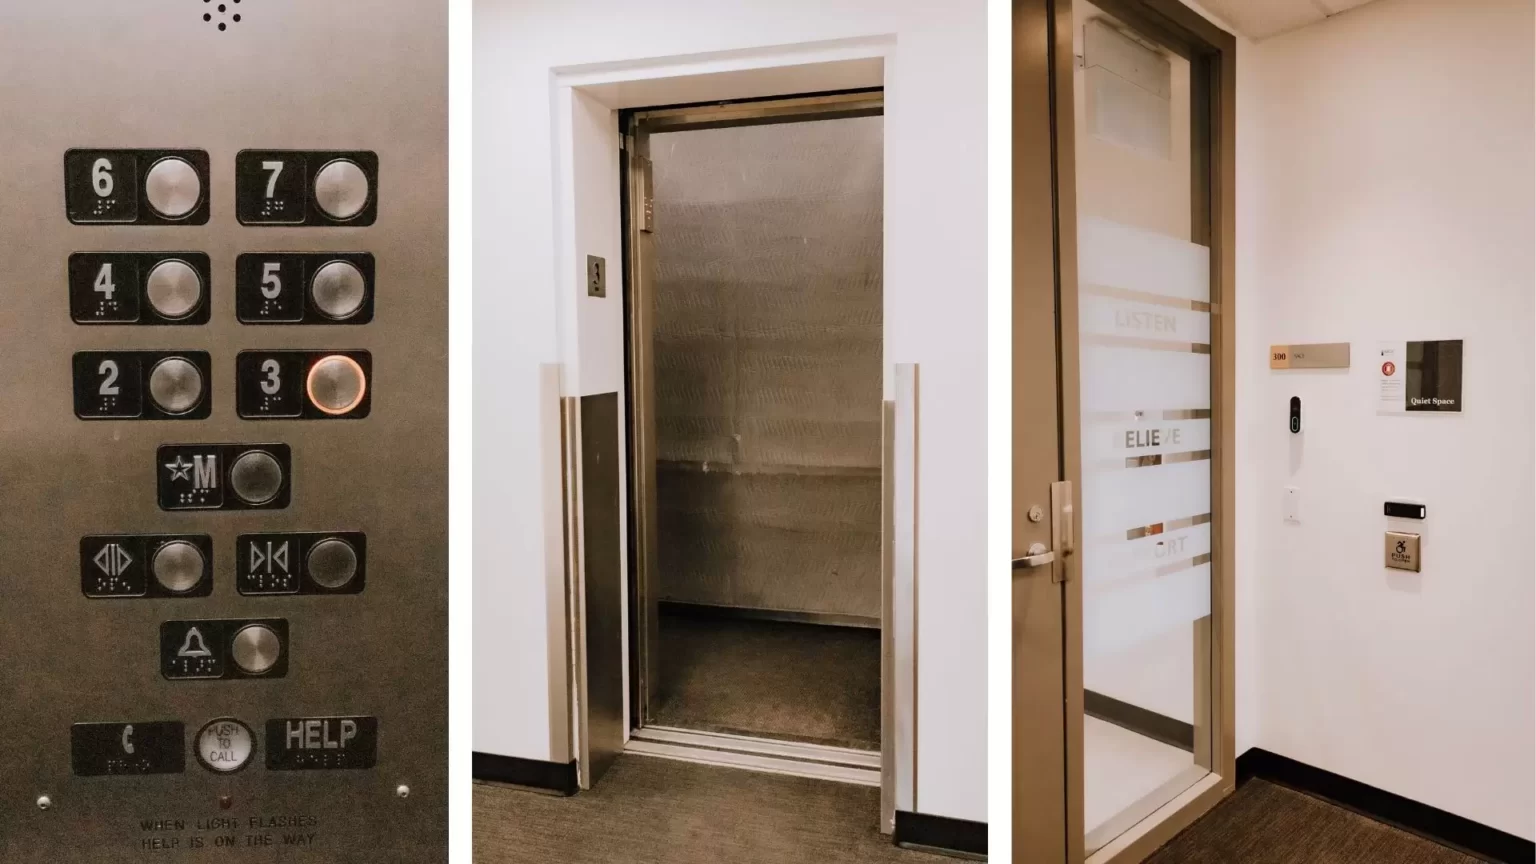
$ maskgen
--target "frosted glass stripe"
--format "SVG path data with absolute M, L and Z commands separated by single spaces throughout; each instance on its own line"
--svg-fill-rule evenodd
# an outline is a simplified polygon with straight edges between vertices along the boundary
M 1210 409 L 1210 355 L 1157 351 L 1105 346 L 1084 346 L 1081 355 L 1081 392 L 1082 410 L 1087 413 L 1120 412 L 1129 410 Z
M 1195 514 L 1210 512 L 1210 460 L 1202 460 L 1131 470 L 1084 473 L 1084 491 L 1082 497 L 1083 536 L 1095 537 L 1117 533 Z
M 1085 658 L 1122 652 L 1150 639 L 1191 623 L 1210 614 L 1210 563 L 1159 577 L 1146 577 L 1133 580 L 1133 584 L 1117 585 L 1109 590 L 1091 590 L 1085 584 L 1083 610 Z
M 1080 301 L 1081 333 L 1088 334 L 1126 336 L 1178 343 L 1210 343 L 1210 313 L 1099 296 L 1081 296 Z
M 1210 298 L 1210 250 L 1205 246 L 1142 230 L 1092 216 L 1084 216 L 1078 222 L 1079 284 L 1094 284 L 1179 298 L 1208 302 Z
M 1085 588 L 1109 587 L 1116 583 L 1154 572 L 1160 567 L 1211 553 L 1211 525 L 1207 523 L 1158 534 L 1148 535 L 1131 541 L 1107 542 L 1100 540 L 1084 547 L 1082 557 L 1082 569 Z
M 1084 459 L 1096 463 L 1108 461 L 1124 462 L 1125 458 L 1196 451 L 1208 451 L 1210 447 L 1210 420 L 1130 422 L 1085 426 L 1082 434 Z

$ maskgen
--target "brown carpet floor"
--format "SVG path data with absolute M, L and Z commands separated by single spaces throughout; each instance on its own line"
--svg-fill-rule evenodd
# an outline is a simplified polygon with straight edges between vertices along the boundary
M 661 684 L 652 719 L 654 724 L 704 731 L 739 734 L 869 750 L 879 750 L 880 695 L 880 632 L 874 629 L 665 613 L 660 620 Z
M 1391 826 L 1384 825 L 1334 804 L 1255 778 L 1149 858 L 1146 864 L 1476 864 L 1480 860 L 1437 844 Z
M 879 789 L 702 765 L 628 754 L 620 757 L 594 789 L 564 799 L 502 786 L 476 784 L 473 795 L 473 864 L 881 864 L 941 864 L 952 859 L 899 849 L 878 831 Z

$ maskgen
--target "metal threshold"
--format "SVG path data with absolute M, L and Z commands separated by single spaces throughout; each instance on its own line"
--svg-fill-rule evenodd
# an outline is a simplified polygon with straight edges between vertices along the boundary
M 634 731 L 625 748 L 626 753 L 770 773 L 819 779 L 875 787 L 881 784 L 880 752 L 720 733 L 703 732 L 671 727 L 650 726 Z

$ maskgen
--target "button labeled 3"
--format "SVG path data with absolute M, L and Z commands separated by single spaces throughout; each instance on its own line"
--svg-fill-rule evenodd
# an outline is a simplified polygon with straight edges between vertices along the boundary
M 305 419 L 358 419 L 368 416 L 371 409 L 371 354 L 366 351 L 275 351 L 243 351 L 236 358 L 237 413 L 244 419 L 300 418 Z

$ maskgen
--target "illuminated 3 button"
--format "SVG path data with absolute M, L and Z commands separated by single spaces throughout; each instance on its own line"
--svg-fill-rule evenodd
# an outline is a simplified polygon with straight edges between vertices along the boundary
M 362 403 L 367 391 L 366 373 L 357 361 L 345 355 L 331 355 L 322 358 L 311 367 L 306 380 L 306 391 L 312 405 L 327 415 L 337 416 L 350 413 Z

